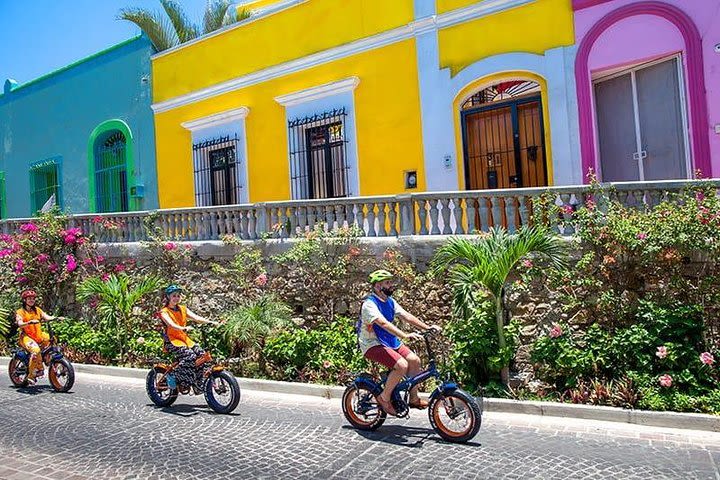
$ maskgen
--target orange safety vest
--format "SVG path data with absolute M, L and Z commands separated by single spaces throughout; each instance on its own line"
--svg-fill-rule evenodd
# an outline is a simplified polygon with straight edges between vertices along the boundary
M 187 347 L 192 348 L 195 344 L 191 338 L 187 335 L 186 331 L 173 328 L 166 324 L 165 332 L 169 340 L 174 346 L 181 347 Z M 161 311 L 161 313 L 165 313 L 179 326 L 185 327 L 187 323 L 187 310 L 185 306 L 179 305 L 177 310 L 173 310 L 168 307 L 164 307 Z
M 28 336 L 40 344 L 43 340 L 43 332 L 40 324 L 33 324 L 21 327 L 21 333 Z M 41 320 L 44 312 L 38 307 L 36 307 L 34 312 L 25 310 L 25 308 L 18 309 L 16 313 L 22 318 L 23 322 L 26 322 L 34 320 Z

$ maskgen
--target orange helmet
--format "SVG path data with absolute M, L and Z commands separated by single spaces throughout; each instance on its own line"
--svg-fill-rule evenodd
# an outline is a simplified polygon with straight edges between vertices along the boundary
M 37 297 L 37 295 L 35 291 L 30 289 L 23 291 L 21 295 L 21 299 L 24 300 L 30 297 Z

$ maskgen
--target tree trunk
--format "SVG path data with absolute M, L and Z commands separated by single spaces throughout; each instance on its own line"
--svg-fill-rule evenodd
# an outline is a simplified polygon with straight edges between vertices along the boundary
M 500 351 L 504 350 L 506 345 L 504 331 L 504 310 L 502 296 L 502 294 L 496 297 L 496 319 L 498 335 L 498 340 Z M 509 368 L 507 365 L 503 365 L 501 369 L 501 379 L 504 385 L 507 386 L 509 382 Z

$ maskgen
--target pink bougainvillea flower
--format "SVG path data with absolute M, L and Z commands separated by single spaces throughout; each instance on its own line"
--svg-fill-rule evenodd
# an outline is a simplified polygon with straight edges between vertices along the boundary
M 0 250 L 0 257 L 5 257 L 10 256 L 13 252 L 13 250 L 11 249 L 4 249 Z
M 671 376 L 667 374 L 665 374 L 659 377 L 659 384 L 663 387 L 664 387 L 668 388 L 672 386 L 673 382 L 673 380 Z
M 51 272 L 57 272 L 58 268 L 58 266 L 56 263 L 52 263 L 48 265 L 48 270 Z
M 172 242 L 168 242 L 164 244 L 164 249 L 167 251 L 171 251 L 176 249 L 177 247 L 178 246 L 174 243 Z
M 663 346 L 659 346 L 657 347 L 656 356 L 661 359 L 662 359 L 666 358 L 668 354 L 668 350 L 667 347 Z
M 705 197 L 705 194 L 702 192 L 696 192 L 695 199 L 696 197 L 696 201 L 700 202 L 704 201 Z
M 102 223 L 104 219 L 100 216 L 95 216 L 94 218 L 93 216 L 92 223 L 96 224 L 101 223 Z
M 23 260 L 19 259 L 16 262 L 14 269 L 15 273 L 19 273 L 23 272 L 24 268 L 24 264 Z
M 708 352 L 704 352 L 700 355 L 700 359 L 703 364 L 710 366 L 712 366 L 715 362 L 714 356 L 710 353 Z
M 20 226 L 20 230 L 25 233 L 33 233 L 38 231 L 40 229 L 34 223 L 30 222 L 28 223 L 23 224 Z
M 109 280 L 110 276 L 108 273 L 104 273 L 101 277 L 101 278 L 103 282 L 107 282 Z
M 264 272 L 263 272 L 254 279 L 254 282 L 256 285 L 261 287 L 266 285 L 268 280 L 268 275 Z
M 38 262 L 43 263 L 47 262 L 50 258 L 51 257 L 47 254 L 41 253 L 36 258 Z
M 85 258 L 82 263 L 83 263 L 84 266 L 88 266 L 93 264 L 93 259 L 89 258 Z
M 12 241 L 12 236 L 8 234 L 0 234 L 0 241 L 7 243 L 13 242 Z
M 643 240 L 647 239 L 648 235 L 645 233 L 638 233 L 636 237 L 639 240 Z
M 64 243 L 67 245 L 71 245 L 75 243 L 77 239 L 75 236 L 71 235 L 65 235 L 64 239 Z
M 522 261 L 522 266 L 526 268 L 532 268 L 533 266 L 533 262 L 531 261 L 532 260 L 526 259 Z
M 95 261 L 98 263 L 103 263 L 105 259 L 104 256 L 100 255 L 98 255 L 97 257 L 96 255 Z
M 66 258 L 66 269 L 68 272 L 72 272 L 76 270 L 78 265 L 76 260 L 74 256 L 72 255 L 67 255 Z
M 572 205 L 565 205 L 560 208 L 561 212 L 565 214 L 570 215 L 574 213 L 574 209 Z
M 559 337 L 563 335 L 563 333 L 564 333 L 562 328 L 559 324 L 555 323 L 554 323 L 552 328 L 549 333 L 549 337 L 554 339 Z
M 121 272 L 125 270 L 125 265 L 121 263 L 116 265 L 115 264 L 114 271 L 117 272 Z
M 20 276 L 16 278 L 17 282 L 23 284 L 21 283 L 26 283 L 28 282 L 28 278 L 24 276 Z

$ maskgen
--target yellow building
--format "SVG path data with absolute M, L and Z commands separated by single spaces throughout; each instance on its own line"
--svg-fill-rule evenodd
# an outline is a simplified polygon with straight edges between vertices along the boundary
M 577 149 L 577 120 L 573 74 L 574 46 L 571 0 L 258 0 L 246 3 L 255 11 L 250 19 L 153 56 L 152 63 L 160 208 L 198 206 L 294 199 L 409 193 L 414 191 L 517 187 L 581 181 Z

